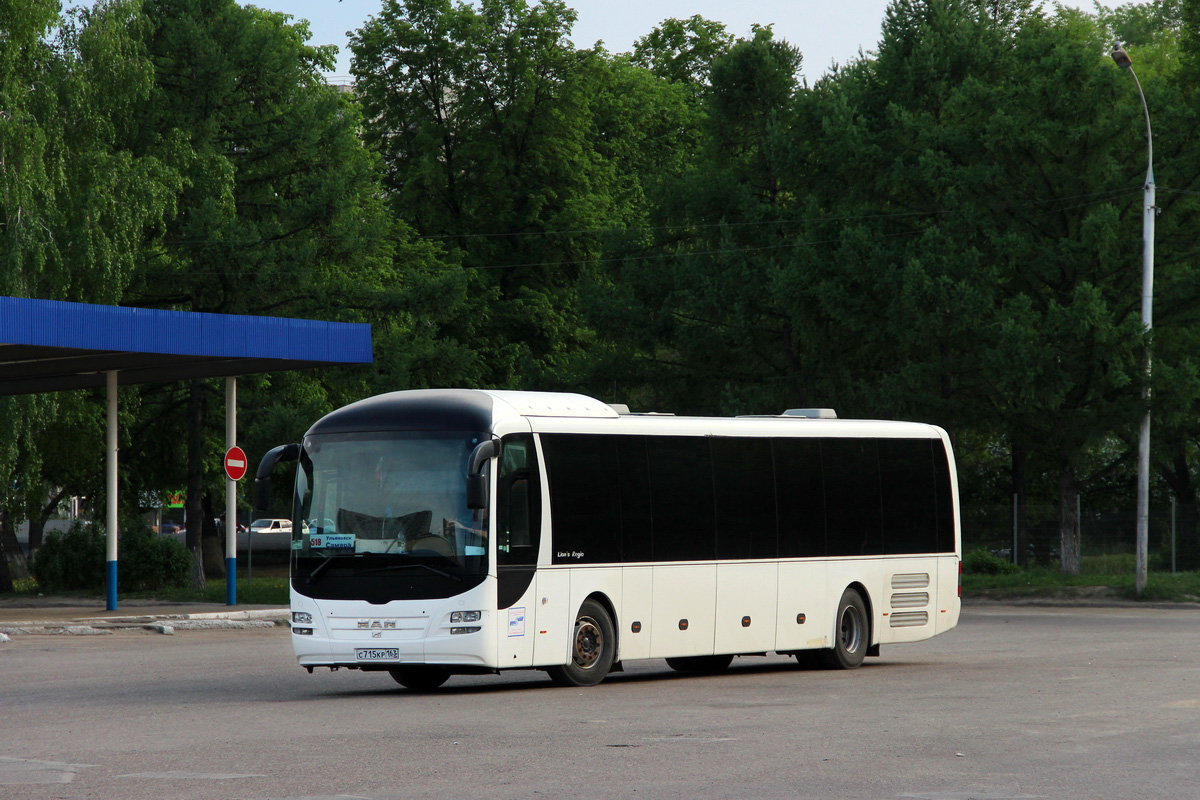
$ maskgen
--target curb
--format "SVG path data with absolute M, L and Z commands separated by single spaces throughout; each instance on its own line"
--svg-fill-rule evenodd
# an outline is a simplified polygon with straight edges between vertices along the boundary
M 171 636 L 177 630 L 231 630 L 264 629 L 289 625 L 291 612 L 285 608 L 241 611 L 138 615 L 115 617 L 82 617 L 70 620 L 54 621 L 28 620 L 0 624 L 0 643 L 7 641 L 14 635 L 107 635 L 119 630 L 145 630 Z

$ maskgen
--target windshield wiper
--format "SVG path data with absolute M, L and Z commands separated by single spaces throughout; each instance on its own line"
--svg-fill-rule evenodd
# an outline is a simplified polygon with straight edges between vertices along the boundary
M 423 563 L 404 563 L 358 571 L 359 575 L 397 570 L 409 568 L 423 568 L 437 575 L 454 580 L 458 582 L 462 582 L 462 577 L 458 576 Z
M 320 564 L 311 571 L 305 581 L 305 586 L 312 586 L 316 579 L 320 574 L 337 556 L 331 554 L 324 559 Z

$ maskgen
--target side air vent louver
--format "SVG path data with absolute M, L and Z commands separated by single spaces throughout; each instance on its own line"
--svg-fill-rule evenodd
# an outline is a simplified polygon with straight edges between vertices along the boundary
M 891 608 L 923 608 L 928 606 L 930 598 L 928 593 L 924 592 L 917 592 L 915 593 L 901 593 L 893 594 L 891 598 Z
M 891 580 L 891 589 L 915 589 L 928 588 L 930 585 L 930 577 L 928 573 L 914 573 L 910 574 L 894 574 Z

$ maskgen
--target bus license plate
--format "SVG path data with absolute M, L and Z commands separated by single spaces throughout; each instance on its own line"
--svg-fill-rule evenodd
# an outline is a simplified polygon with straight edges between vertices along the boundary
M 399 661 L 399 650 L 396 648 L 373 648 L 369 649 L 355 649 L 357 661 Z

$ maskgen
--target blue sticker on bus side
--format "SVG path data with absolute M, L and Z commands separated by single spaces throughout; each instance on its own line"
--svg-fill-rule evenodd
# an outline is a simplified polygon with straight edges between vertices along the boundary
M 508 637 L 520 637 L 525 635 L 525 610 L 522 606 L 521 608 L 509 608 Z

